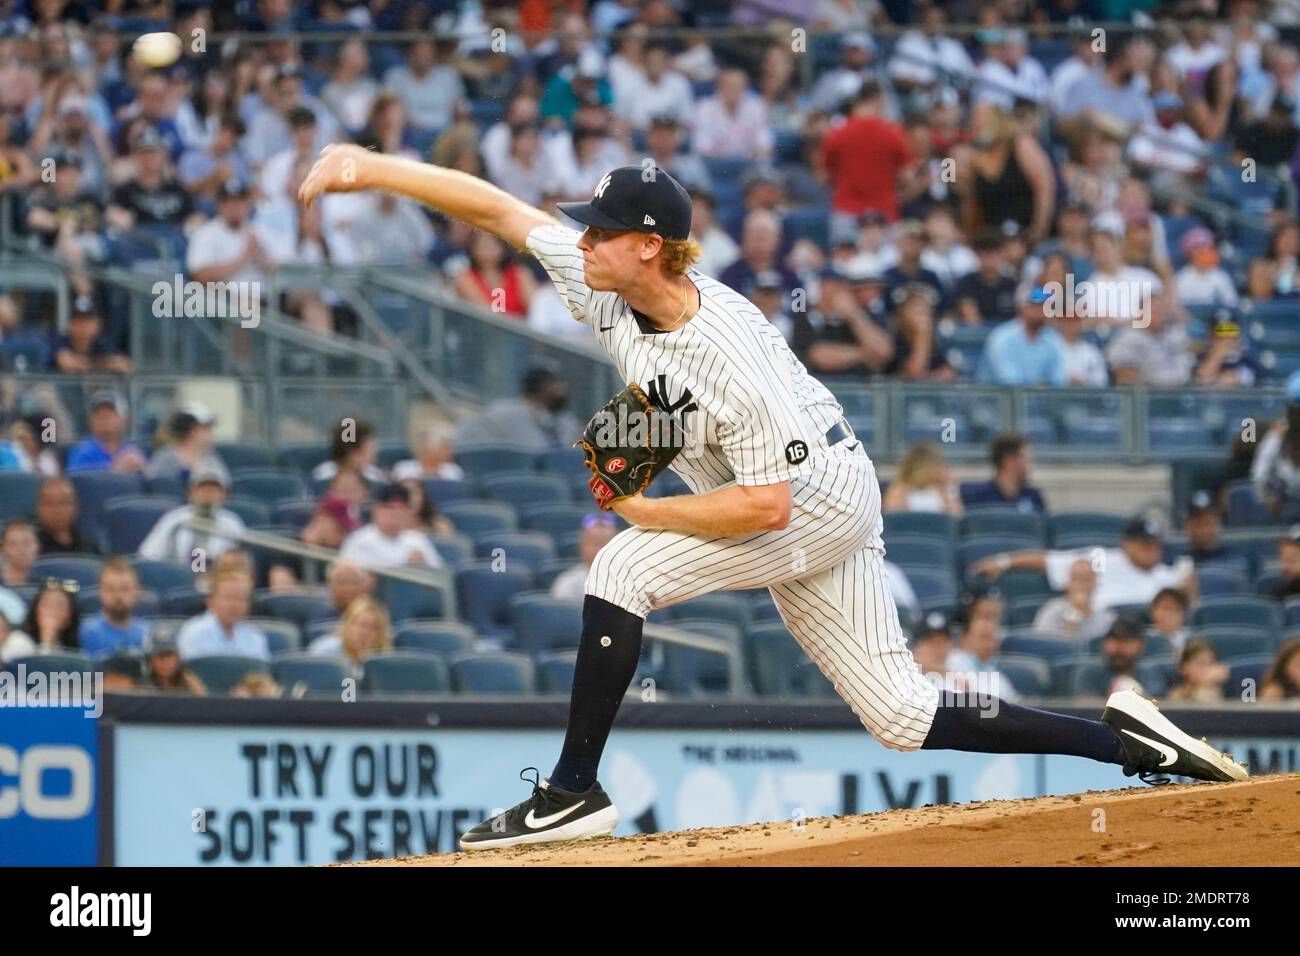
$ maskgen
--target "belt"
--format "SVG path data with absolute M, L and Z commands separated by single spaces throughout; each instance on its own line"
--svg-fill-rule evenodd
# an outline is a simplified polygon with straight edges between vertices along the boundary
M 841 419 L 839 422 L 826 431 L 825 438 L 828 448 L 846 440 L 857 439 L 851 427 L 845 419 Z

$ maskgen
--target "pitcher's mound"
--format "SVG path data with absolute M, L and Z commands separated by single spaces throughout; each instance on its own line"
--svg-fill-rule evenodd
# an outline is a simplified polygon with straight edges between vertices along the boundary
M 1068 796 L 925 807 L 859 816 L 681 831 L 556 845 L 405 858 L 358 865 L 421 866 L 825 866 L 829 865 L 928 866 L 1022 865 L 1031 866 L 1224 866 L 1295 865 L 1300 862 L 1300 774 L 1287 774 L 1228 784 L 1200 784 L 1091 792 Z

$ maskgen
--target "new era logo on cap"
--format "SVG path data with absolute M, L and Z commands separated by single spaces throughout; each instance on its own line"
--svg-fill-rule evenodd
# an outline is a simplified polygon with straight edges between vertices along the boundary
M 692 202 L 685 189 L 670 175 L 658 166 L 625 165 L 612 170 L 599 180 L 590 202 L 564 202 L 556 204 L 558 209 L 576 222 L 602 230 L 654 232 L 669 240 L 682 240 L 689 237 L 692 217 Z
M 643 223 L 644 225 L 655 226 L 655 220 L 648 214 L 644 216 Z

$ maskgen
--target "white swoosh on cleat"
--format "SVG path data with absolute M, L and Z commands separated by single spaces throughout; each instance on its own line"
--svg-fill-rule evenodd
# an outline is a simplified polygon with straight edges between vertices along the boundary
M 585 801 L 580 802 L 556 813 L 546 817 L 538 818 L 534 816 L 534 811 L 530 809 L 524 820 L 525 825 L 532 829 L 540 829 L 557 822 L 583 806 Z
M 1124 733 L 1160 751 L 1165 759 L 1161 762 L 1160 766 L 1171 766 L 1178 758 L 1178 753 L 1173 747 L 1159 743 L 1151 739 L 1135 733 L 1125 728 L 1122 733 Z

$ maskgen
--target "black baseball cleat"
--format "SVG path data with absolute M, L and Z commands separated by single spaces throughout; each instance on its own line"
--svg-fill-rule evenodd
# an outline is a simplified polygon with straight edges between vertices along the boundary
M 459 841 L 461 849 L 466 851 L 499 848 L 528 844 L 569 841 L 610 835 L 619 823 L 619 814 L 606 792 L 596 783 L 587 791 L 576 793 L 563 790 L 540 778 L 537 769 L 531 767 L 521 771 L 520 778 L 526 780 L 527 770 L 534 771 L 532 796 L 512 808 L 486 820 L 466 832 Z
M 1119 737 L 1126 757 L 1124 773 L 1129 776 L 1138 775 L 1144 782 L 1154 784 L 1170 783 L 1169 776 L 1174 775 L 1212 781 L 1245 780 L 1248 776 L 1247 768 L 1233 760 L 1232 756 L 1218 751 L 1203 739 L 1197 740 L 1180 730 L 1156 708 L 1156 704 L 1129 689 L 1111 694 L 1100 719 Z

